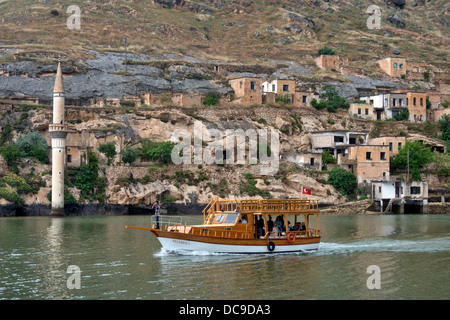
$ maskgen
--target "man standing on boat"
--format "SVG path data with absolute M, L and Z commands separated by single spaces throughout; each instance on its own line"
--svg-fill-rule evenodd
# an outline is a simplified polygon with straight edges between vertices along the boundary
M 159 223 L 160 213 L 160 209 L 159 202 L 157 201 L 155 201 L 152 207 L 152 209 L 155 209 L 155 217 L 156 229 L 159 229 Z

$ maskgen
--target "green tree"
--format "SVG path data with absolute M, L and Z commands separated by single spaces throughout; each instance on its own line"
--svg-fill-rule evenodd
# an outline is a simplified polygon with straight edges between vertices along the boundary
M 327 102 L 323 100 L 322 99 L 319 103 L 314 97 L 311 101 L 311 104 L 315 109 L 320 110 L 326 108 L 327 108 Z
M 337 159 L 331 154 L 329 150 L 324 150 L 322 153 L 322 158 L 323 170 L 327 170 L 327 165 L 331 163 L 337 163 Z
M 326 99 L 326 107 L 329 112 L 335 112 L 338 108 L 347 109 L 351 106 L 350 105 L 346 100 L 345 98 L 341 97 L 336 89 L 330 85 L 324 85 L 322 88 L 322 92 L 320 96 L 322 99 Z
M 130 164 L 136 160 L 138 155 L 138 152 L 130 146 L 128 146 L 122 150 L 121 153 L 122 157 L 122 161 L 125 163 L 129 163 Z
M 396 114 L 393 118 L 397 121 L 399 121 L 408 120 L 410 115 L 409 112 L 409 111 L 407 108 L 403 108 L 403 109 L 400 113 Z
M 87 197 L 93 192 L 94 188 L 99 187 L 97 186 L 98 174 L 98 159 L 95 153 L 91 150 L 89 150 L 89 164 L 85 164 L 76 169 L 76 172 L 74 180 L 74 184 L 81 192 L 82 197 Z M 85 153 L 82 157 L 86 157 Z
M 36 131 L 32 131 L 27 133 L 26 135 L 22 135 L 17 139 L 16 144 L 18 148 L 22 153 L 26 157 L 34 157 L 43 163 L 48 164 L 49 162 L 48 155 L 48 146 L 46 140 L 40 133 Z
M 96 186 L 96 181 L 98 176 L 98 172 L 97 167 L 92 166 L 88 165 L 81 165 L 78 169 L 78 171 L 75 177 L 74 185 L 80 190 L 82 195 L 86 197 L 91 193 Z
M 408 152 L 409 154 L 409 167 L 413 180 L 420 180 L 420 169 L 424 168 L 428 163 L 434 162 L 434 155 L 430 148 L 426 147 L 422 142 L 416 141 L 408 141 L 395 157 L 390 159 L 391 168 L 396 169 L 408 169 Z
M 23 198 L 13 189 L 8 187 L 0 187 L 0 198 L 2 198 L 10 202 L 12 202 L 18 204 L 24 204 L 25 202 Z
M 438 122 L 439 129 L 440 129 L 442 133 L 440 137 L 440 139 L 441 139 L 445 141 L 450 141 L 450 116 L 446 114 L 442 116 Z
M 112 160 L 116 154 L 116 150 L 115 143 L 113 142 L 107 142 L 109 143 L 101 144 L 99 146 L 98 151 L 104 153 L 108 160 L 108 165 L 110 165 L 112 161 Z
M 0 146 L 2 146 L 11 141 L 12 141 L 13 135 L 12 133 L 13 129 L 10 121 L 8 118 L 7 122 L 3 128 L 2 134 L 0 140 Z
M 219 103 L 219 96 L 217 92 L 211 91 L 206 96 L 203 102 L 204 105 L 209 105 L 207 106 L 215 105 Z
M 9 167 L 13 167 L 16 166 L 16 163 L 18 159 L 22 156 L 22 153 L 19 149 L 15 143 L 11 143 L 6 146 L 2 148 L 1 149 L 1 153 L 6 162 Z
M 328 181 L 333 186 L 342 193 L 348 195 L 352 194 L 356 187 L 356 176 L 352 173 L 342 168 L 336 168 L 331 170 L 329 174 Z
M 151 140 L 146 139 L 141 142 L 141 147 L 139 150 L 139 155 L 145 159 L 149 159 L 153 161 L 159 161 L 165 164 L 170 163 L 171 159 L 172 150 L 176 144 L 172 142 L 168 141 L 160 142 L 155 142 Z
M 318 54 L 321 55 L 335 55 L 335 51 L 332 49 L 326 46 L 324 47 L 320 49 L 319 48 Z
M 435 156 L 434 169 L 437 173 L 438 175 L 443 176 L 449 176 L 450 174 L 450 155 L 446 154 L 436 153 Z

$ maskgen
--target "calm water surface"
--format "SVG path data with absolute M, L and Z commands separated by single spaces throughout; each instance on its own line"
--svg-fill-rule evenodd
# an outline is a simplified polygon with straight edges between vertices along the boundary
M 149 226 L 151 220 L 148 216 L 33 218 L 0 218 L 0 299 L 235 299 L 251 300 L 266 299 L 450 299 L 450 215 L 375 215 L 371 216 L 321 216 L 322 243 L 318 252 L 308 253 L 265 255 L 216 255 L 199 252 L 188 254 L 172 254 L 164 252 L 156 238 L 148 231 L 125 229 L 124 225 Z M 379 266 L 381 274 L 381 288 L 369 290 L 366 283 L 371 274 L 367 273 L 367 268 L 372 265 Z M 67 272 L 70 265 L 77 265 L 81 271 L 81 289 L 68 289 L 67 280 L 73 274 Z M 188 223 L 199 223 L 203 217 L 185 217 Z

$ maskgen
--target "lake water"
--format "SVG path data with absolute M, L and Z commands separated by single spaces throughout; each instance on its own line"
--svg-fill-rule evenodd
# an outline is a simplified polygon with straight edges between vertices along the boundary
M 450 299 L 450 215 L 383 215 L 331 216 L 321 215 L 320 222 L 322 240 L 319 251 L 307 253 L 254 255 L 238 255 L 208 254 L 200 252 L 188 254 L 171 254 L 164 252 L 156 238 L 149 231 L 125 229 L 125 225 L 140 226 L 150 226 L 150 216 L 52 217 L 0 218 L 0 299 L 9 300 L 96 299 L 108 300 L 112 299 L 131 300 L 139 299 L 264 300 L 325 299 Z M 370 265 L 378 268 L 379 289 L 369 289 L 367 283 L 373 272 L 367 273 Z M 68 282 L 73 285 L 77 283 L 73 277 L 78 273 L 68 272 L 69 266 L 77 266 L 78 270 L 80 289 L 69 288 Z M 202 216 L 186 217 L 188 223 L 200 223 Z M 369 282 L 375 285 L 376 279 Z

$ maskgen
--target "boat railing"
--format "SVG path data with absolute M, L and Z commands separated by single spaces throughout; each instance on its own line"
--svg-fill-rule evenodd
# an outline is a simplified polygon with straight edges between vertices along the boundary
M 294 231 L 287 231 L 289 232 L 281 231 L 276 231 L 266 232 L 266 234 L 261 238 L 268 239 L 286 239 L 291 232 L 295 237 L 296 238 L 305 238 L 320 237 L 320 230 L 318 229 L 308 229 L 310 230 Z
M 231 230 L 215 228 L 192 228 L 189 233 L 193 235 L 207 236 L 212 237 L 216 237 L 232 239 L 250 239 L 254 238 L 254 236 L 252 232 L 243 230 Z
M 203 214 L 204 224 L 210 224 L 215 214 L 220 211 L 223 212 L 239 212 L 244 214 L 253 213 L 278 214 L 319 214 L 319 201 L 315 199 L 277 199 L 255 200 L 226 200 L 212 199 L 202 212 Z
M 167 229 L 176 225 L 184 225 L 182 216 L 172 216 L 160 215 L 159 218 L 158 222 L 159 226 L 159 229 L 163 230 L 167 230 Z M 154 229 L 155 227 L 156 229 L 156 216 L 152 215 L 150 219 L 150 223 Z

